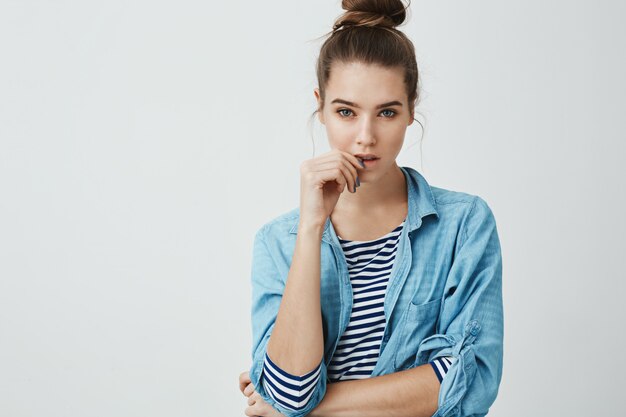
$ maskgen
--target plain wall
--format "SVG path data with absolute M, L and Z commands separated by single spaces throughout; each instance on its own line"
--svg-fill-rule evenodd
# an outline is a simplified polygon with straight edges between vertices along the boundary
M 250 266 L 254 233 L 266 221 L 298 205 L 300 162 L 328 150 L 324 129 L 317 119 L 309 130 L 308 119 L 314 110 L 315 60 L 324 35 L 342 11 L 339 1 L 208 2 L 204 1 L 34 1 L 0 0 L 0 416 L 243 416 L 247 402 L 238 389 L 238 376 L 251 365 Z M 626 89 L 626 31 L 623 1 L 540 1 L 521 2 L 412 2 L 408 23 L 400 27 L 415 43 L 423 90 L 418 109 L 426 130 L 411 124 L 398 164 L 418 169 L 432 185 L 481 195 L 493 209 L 502 245 L 505 318 L 504 374 L 492 416 L 616 415 L 626 381 L 624 329 L 626 277 L 623 267 L 626 201 L 623 112 Z

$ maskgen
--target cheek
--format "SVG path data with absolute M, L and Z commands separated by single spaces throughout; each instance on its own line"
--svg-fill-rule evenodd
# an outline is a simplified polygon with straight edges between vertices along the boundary
M 342 123 L 338 121 L 332 119 L 327 121 L 326 125 L 326 129 L 327 135 L 330 141 L 338 144 L 345 143 L 349 143 L 354 134 L 347 123 Z
M 337 119 L 335 116 L 331 114 L 326 116 L 326 125 L 327 129 L 335 131 L 345 130 L 347 125 L 349 125 L 347 123 L 343 123 L 343 121 Z
M 401 141 L 405 136 L 407 131 L 407 125 L 403 123 L 398 123 L 400 124 L 395 125 L 393 130 L 394 132 L 394 137 L 398 137 Z

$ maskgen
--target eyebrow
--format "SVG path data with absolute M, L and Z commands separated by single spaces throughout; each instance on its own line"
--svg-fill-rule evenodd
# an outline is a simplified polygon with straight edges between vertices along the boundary
M 358 108 L 360 108 L 361 107 L 352 102 L 338 98 L 332 101 L 331 104 L 338 103 L 339 103 L 351 106 Z M 381 104 L 376 107 L 377 109 L 380 108 L 392 106 L 397 105 L 402 107 L 402 103 L 398 101 L 392 101 L 385 103 Z

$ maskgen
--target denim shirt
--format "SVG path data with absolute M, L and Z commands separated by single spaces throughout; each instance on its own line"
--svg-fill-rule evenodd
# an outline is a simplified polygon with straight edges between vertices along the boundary
M 501 249 L 494 216 L 486 202 L 479 196 L 430 186 L 422 175 L 411 167 L 400 167 L 407 183 L 408 211 L 406 223 L 401 235 L 384 302 L 384 312 L 387 323 L 381 343 L 379 359 L 370 377 L 397 372 L 425 364 L 439 356 L 452 356 L 456 358 L 439 387 L 438 408 L 433 416 L 485 416 L 496 398 L 501 380 L 503 363 L 503 318 Z M 323 400 L 328 382 L 327 369 L 339 340 L 349 321 L 353 301 L 347 263 L 331 221 L 327 218 L 321 240 L 320 295 L 324 342 L 324 356 L 321 366 L 321 375 L 308 404 L 300 411 L 285 409 L 268 395 L 260 381 L 267 344 L 275 323 L 295 247 L 298 228 L 299 207 L 268 221 L 255 233 L 251 273 L 252 295 L 251 313 L 252 323 L 252 363 L 249 373 L 251 381 L 265 402 L 287 416 L 305 416 Z

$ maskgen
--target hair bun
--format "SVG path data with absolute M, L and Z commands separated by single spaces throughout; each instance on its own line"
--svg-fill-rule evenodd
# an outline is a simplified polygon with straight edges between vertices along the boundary
M 402 24 L 406 18 L 406 10 L 409 5 L 405 6 L 401 0 L 342 0 L 342 8 L 347 11 L 337 19 L 333 27 L 334 32 L 342 27 L 351 26 L 365 26 L 370 27 L 379 26 L 393 28 Z

